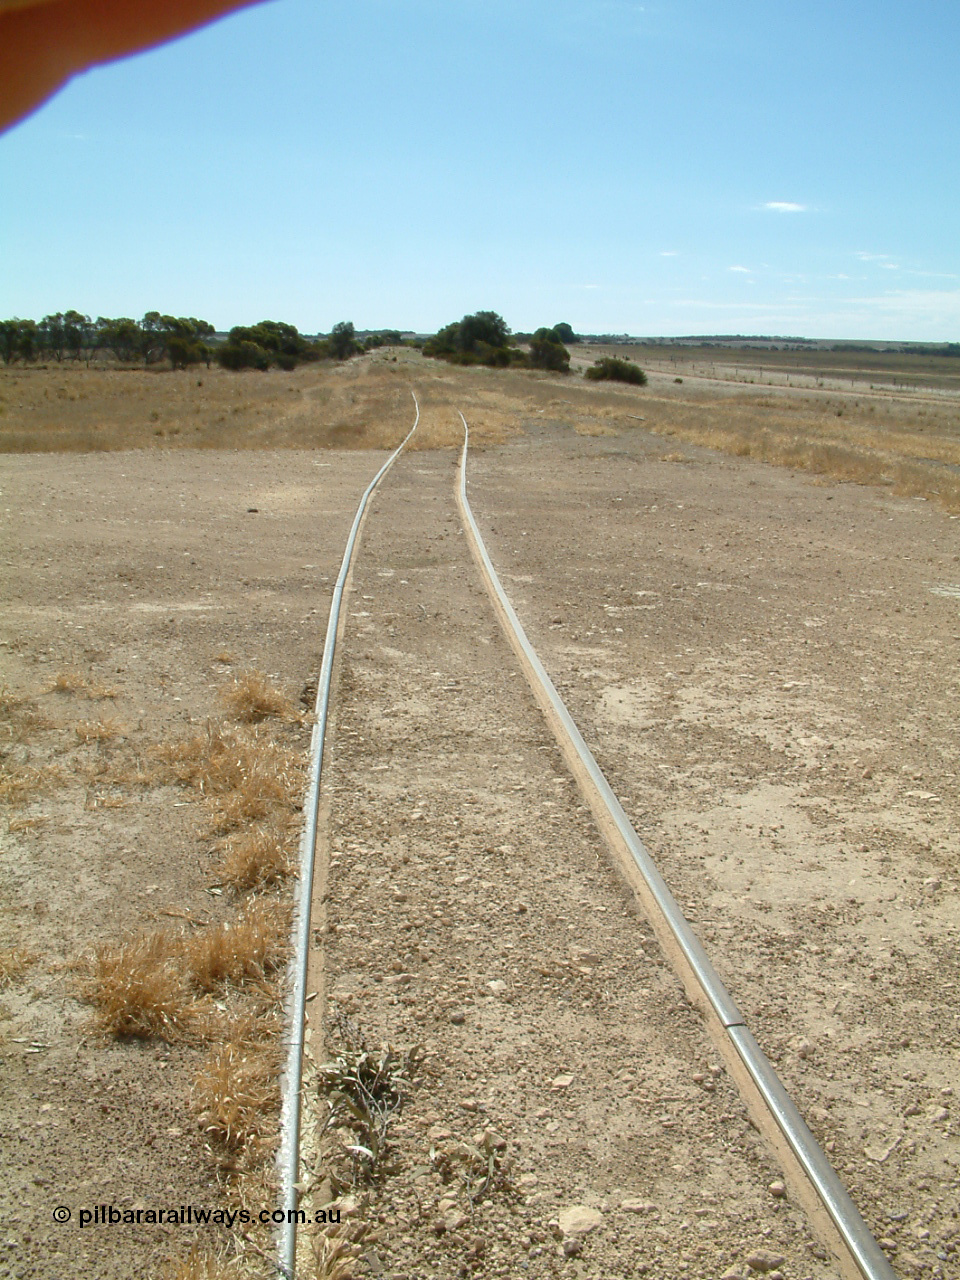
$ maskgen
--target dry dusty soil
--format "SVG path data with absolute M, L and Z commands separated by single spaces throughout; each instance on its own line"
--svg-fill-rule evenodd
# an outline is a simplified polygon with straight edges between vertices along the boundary
M 590 745 L 747 1018 L 901 1276 L 955 1277 L 960 1226 L 957 704 L 960 643 L 960 524 L 925 503 L 686 448 L 663 462 L 663 443 L 639 429 L 589 437 L 542 417 L 508 442 L 472 455 L 471 504 L 519 615 Z M 347 602 L 325 788 L 312 969 L 305 1184 L 312 1213 L 351 1177 L 347 1128 L 322 1132 L 329 1106 L 314 1068 L 357 1041 L 422 1052 L 374 1167 L 340 1203 L 358 1245 L 357 1276 L 424 1277 L 837 1276 L 640 914 L 618 877 L 502 636 L 472 564 L 454 504 L 455 452 L 436 448 L 402 456 L 371 505 Z M 114 808 L 78 783 L 92 752 L 139 751 L 207 720 L 230 671 L 258 667 L 295 697 L 316 672 L 330 589 L 356 499 L 384 454 L 328 453 L 124 453 L 3 459 L 3 680 L 14 695 L 31 697 L 49 725 L 3 740 L 14 769 L 59 764 L 63 776 L 13 810 L 3 829 L 4 930 L 34 961 L 1 992 L 2 1277 L 153 1276 L 194 1239 L 187 1227 L 78 1228 L 81 1205 L 217 1204 L 224 1177 L 187 1107 L 197 1054 L 188 1044 L 97 1040 L 67 966 L 87 947 L 176 910 L 207 919 L 217 910 L 193 807 L 173 787 L 142 789 Z M 118 693 L 104 709 L 85 695 L 44 692 L 69 667 Z M 123 723 L 121 745 L 82 743 L 74 726 L 105 713 Z M 55 1205 L 73 1209 L 71 1224 L 53 1223 Z M 306 727 L 290 727 L 290 744 L 305 747 Z

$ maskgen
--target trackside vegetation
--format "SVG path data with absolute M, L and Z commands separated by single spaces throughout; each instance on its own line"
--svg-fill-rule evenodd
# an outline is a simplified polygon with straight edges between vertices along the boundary
M 511 331 L 501 316 L 492 311 L 480 311 L 447 325 L 426 341 L 423 347 L 424 355 L 445 360 L 452 364 L 467 365 L 483 364 L 492 367 L 502 367 L 524 362 L 525 356 L 511 340 Z
M 424 355 L 460 365 L 485 365 L 490 367 L 525 366 L 564 374 L 569 371 L 570 356 L 559 331 L 573 332 L 568 324 L 538 329 L 529 339 L 529 351 L 522 350 L 503 318 L 494 311 L 480 311 L 447 325 L 423 344 Z
M 402 344 L 402 336 L 398 330 L 384 330 L 360 339 L 352 322 L 338 322 L 327 337 L 308 338 L 289 323 L 264 319 L 253 326 L 235 326 L 224 339 L 207 320 L 150 312 L 139 321 L 129 317 L 91 317 L 74 310 L 49 315 L 38 321 L 16 318 L 0 321 L 0 358 L 5 366 L 71 362 L 87 364 L 111 359 L 121 366 L 182 369 L 203 363 L 208 367 L 215 361 L 228 370 L 281 368 L 289 371 L 301 363 L 329 359 L 344 361 L 369 349 Z
M 585 372 L 586 378 L 596 381 L 607 380 L 618 381 L 642 386 L 647 384 L 647 376 L 641 368 L 634 363 L 618 357 L 605 357 L 596 361 Z

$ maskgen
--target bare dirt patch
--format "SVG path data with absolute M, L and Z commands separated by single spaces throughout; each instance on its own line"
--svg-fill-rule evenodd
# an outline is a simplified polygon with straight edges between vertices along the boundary
M 237 1207 L 239 1194 L 273 1207 L 272 1178 L 242 1193 L 237 1175 L 260 1160 L 253 1149 L 261 1140 L 268 1172 L 276 1131 L 278 1025 L 274 981 L 286 937 L 264 906 L 244 905 L 242 895 L 282 889 L 297 831 L 286 797 L 300 798 L 309 727 L 289 712 L 317 670 L 329 595 L 356 502 L 378 455 L 147 452 L 9 457 L 4 462 L 4 618 L 0 659 L 4 848 L 0 910 L 4 938 L 0 1049 L 8 1085 L 0 1109 L 5 1171 L 0 1190 L 5 1228 L 0 1274 L 20 1277 L 160 1275 L 164 1260 L 187 1257 L 196 1226 L 78 1227 L 79 1209 L 105 1203 L 122 1208 Z M 237 1236 L 214 1227 L 198 1234 L 200 1246 L 233 1247 Z M 51 1216 L 59 1204 L 71 1208 L 72 1223 L 60 1227 Z

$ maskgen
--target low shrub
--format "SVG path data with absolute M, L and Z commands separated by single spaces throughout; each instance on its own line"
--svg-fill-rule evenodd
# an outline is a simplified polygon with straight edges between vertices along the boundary
M 592 380 L 613 380 L 642 386 L 647 384 L 647 376 L 639 366 L 622 358 L 614 357 L 603 357 L 585 371 L 585 376 Z

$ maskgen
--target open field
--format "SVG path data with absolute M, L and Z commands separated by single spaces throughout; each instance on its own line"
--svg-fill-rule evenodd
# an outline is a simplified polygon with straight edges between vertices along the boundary
M 614 353 L 637 359 L 650 373 L 650 386 L 641 389 L 517 371 L 451 368 L 406 349 L 380 352 L 342 366 L 306 365 L 291 373 L 231 373 L 214 368 L 201 374 L 85 369 L 8 369 L 0 372 L 0 452 L 112 450 L 130 448 L 382 448 L 395 445 L 405 434 L 413 382 L 422 390 L 424 421 L 417 449 L 453 443 L 457 407 L 468 415 L 478 444 L 501 442 L 536 422 L 565 421 L 585 435 L 644 428 L 661 436 L 836 479 L 885 486 L 899 494 L 929 498 L 950 511 L 960 512 L 960 380 L 954 359 L 857 353 L 764 352 L 762 371 L 756 353 L 675 348 L 573 348 L 573 369 L 581 370 L 600 354 Z
M 276 1126 L 277 984 L 308 724 L 330 592 L 357 497 L 422 402 L 423 435 L 396 465 L 366 522 L 345 620 L 327 784 L 310 1003 L 313 1065 L 345 1050 L 345 1030 L 426 1054 L 375 1177 L 358 1176 L 343 1244 L 357 1277 L 559 1276 L 581 1280 L 754 1274 L 751 1257 L 791 1280 L 835 1276 L 644 923 L 611 868 L 474 579 L 452 498 L 460 407 L 479 446 L 470 467 L 470 499 L 514 604 L 597 756 L 756 1032 L 902 1276 L 948 1280 L 960 1245 L 956 1078 L 959 1059 L 957 703 L 960 662 L 960 524 L 933 502 L 756 461 L 757 442 L 859 421 L 857 448 L 902 464 L 925 439 L 950 449 L 952 406 L 916 425 L 916 394 L 864 396 L 820 389 L 773 391 L 666 372 L 639 390 L 495 370 L 453 370 L 405 353 L 289 375 L 157 375 L 71 371 L 4 374 L 0 657 L 3 875 L 0 891 L 0 1053 L 10 1085 L 0 1102 L 5 1239 L 0 1278 L 225 1276 L 219 1264 L 178 1271 L 194 1243 L 265 1276 L 268 1232 L 153 1226 L 84 1230 L 52 1221 L 54 1205 L 272 1207 L 271 1147 Z M 357 1124 L 342 1122 L 307 1142 L 314 1207 L 357 1172 Z M 599 1224 L 565 1251 L 559 1221 L 575 1205 Z M 194 389 L 211 397 L 190 435 L 183 425 Z M 313 1116 L 323 1120 L 328 1095 L 316 1073 Z

